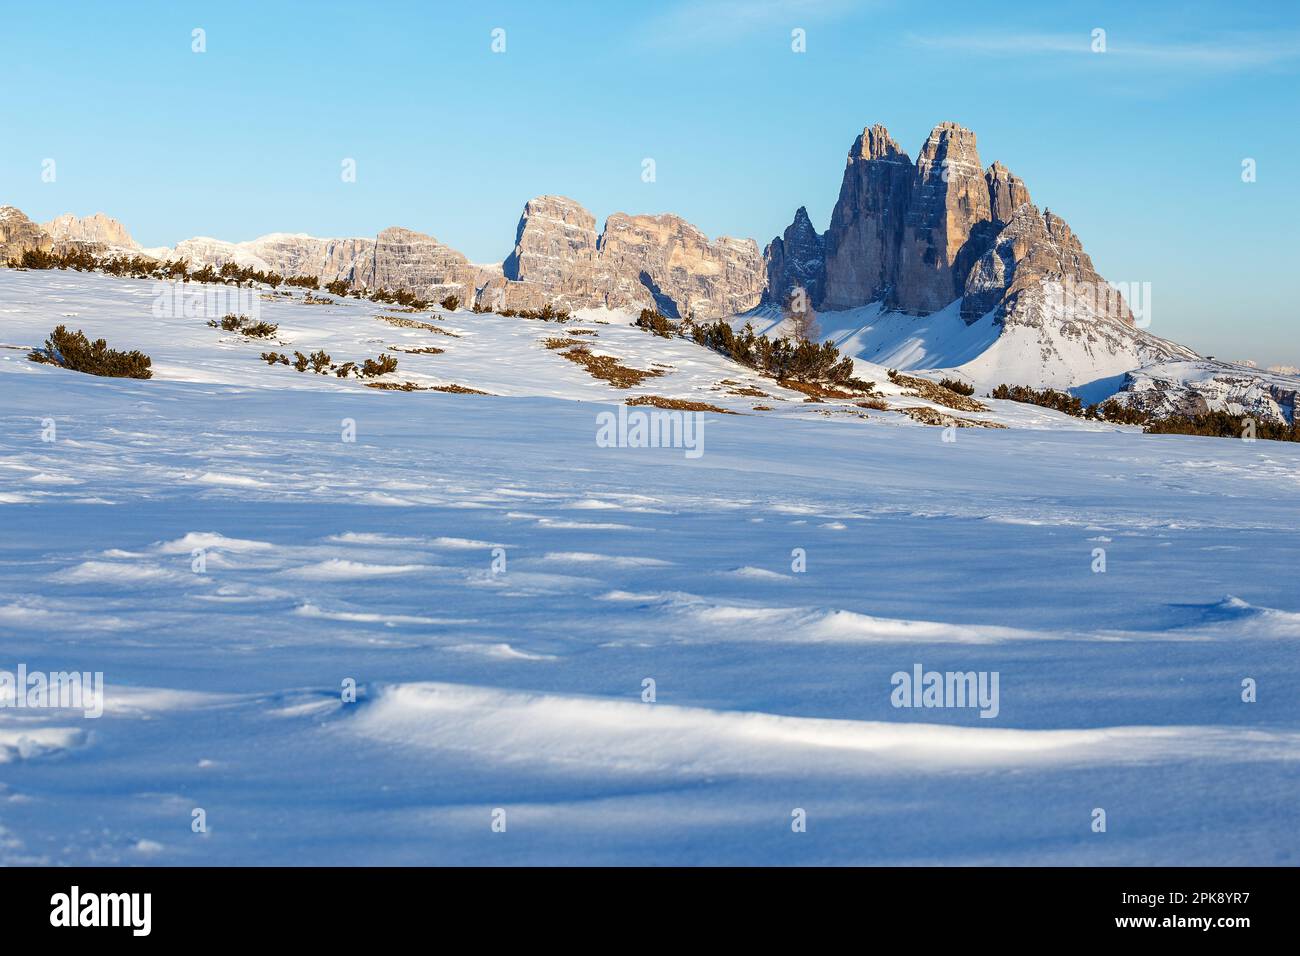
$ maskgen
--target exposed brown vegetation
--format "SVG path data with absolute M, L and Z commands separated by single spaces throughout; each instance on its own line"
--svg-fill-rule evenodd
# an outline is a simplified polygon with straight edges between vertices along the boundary
M 484 395 L 485 396 L 492 394 L 483 391 L 454 384 L 437 386 L 431 386 L 430 390 L 448 393 L 457 394 Z
M 434 324 L 392 315 L 379 315 L 374 318 L 393 326 L 402 328 L 419 329 L 450 337 L 459 337 L 458 335 Z
M 821 383 L 800 381 L 789 379 L 778 379 L 778 384 L 782 386 L 802 393 L 816 399 L 828 399 L 844 400 L 859 397 L 856 393 L 844 391 Z M 857 390 L 857 392 L 870 391 L 875 383 L 862 383 L 865 387 Z
M 647 379 L 662 376 L 664 372 L 656 370 L 641 370 L 622 365 L 615 357 L 594 354 L 585 346 L 580 345 L 560 354 L 565 358 L 584 367 L 595 378 L 610 382 L 615 388 L 628 388 L 639 385 Z
M 888 375 L 892 383 L 909 390 L 906 394 L 957 410 L 972 412 L 989 411 L 988 407 L 979 401 L 959 393 L 931 380 L 903 374 L 894 370 L 889 370 Z
M 584 345 L 583 340 L 566 337 L 550 337 L 541 341 L 545 348 L 552 350 Z
M 699 412 L 710 412 L 722 414 L 736 414 L 735 412 L 710 404 L 701 402 L 669 398 L 653 395 L 646 395 L 629 399 L 624 403 L 629 406 L 652 406 L 657 408 L 666 409 Z
M 441 389 L 432 389 L 426 386 L 421 386 L 409 381 L 404 383 L 386 382 L 370 382 L 364 383 L 366 387 L 382 390 L 412 392 L 410 391 L 429 390 L 443 390 Z
M 904 407 L 897 409 L 922 424 L 937 426 L 975 427 L 1003 429 L 1008 426 L 998 423 L 950 416 L 930 407 Z

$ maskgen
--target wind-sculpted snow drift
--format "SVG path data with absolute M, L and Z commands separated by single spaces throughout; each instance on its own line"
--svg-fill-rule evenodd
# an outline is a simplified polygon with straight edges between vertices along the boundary
M 261 362 L 262 345 L 183 313 L 155 316 L 153 283 L 90 273 L 0 270 L 0 648 L 0 671 L 103 673 L 103 716 L 66 708 L 0 706 L 0 864 L 806 863 L 1281 864 L 1300 862 L 1300 818 L 1291 795 L 1300 758 L 1300 612 L 1292 579 L 1300 446 L 1150 435 L 993 399 L 976 416 L 1016 427 L 962 430 L 954 441 L 903 416 L 789 390 L 690 342 L 647 335 L 624 313 L 593 308 L 562 324 L 435 308 L 408 324 L 378 321 L 376 304 L 349 298 L 309 304 L 300 291 L 256 301 L 284 347 L 351 357 L 399 346 L 397 378 L 420 388 L 395 392 Z M 702 413 L 703 452 L 599 445 L 599 415 L 626 399 L 696 398 L 735 414 Z M 60 322 L 151 354 L 154 379 L 104 379 L 26 360 L 26 350 Z M 564 333 L 659 377 L 619 390 L 545 347 Z M 997 694 L 983 707 L 946 695 L 898 706 L 897 676 L 934 672 Z M 887 319 L 949 329 L 954 350 L 992 332 L 953 313 Z M 888 403 L 926 405 L 880 377 Z M 1094 809 L 1106 810 L 1108 832 L 1093 832 Z M 431 390 L 456 383 L 492 396 Z

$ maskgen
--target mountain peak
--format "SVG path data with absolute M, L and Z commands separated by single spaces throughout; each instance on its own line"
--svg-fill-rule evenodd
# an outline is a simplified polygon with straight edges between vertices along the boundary
M 883 125 L 877 124 L 865 128 L 855 140 L 849 154 L 849 163 L 858 159 L 911 163 L 910 157 L 905 153 Z
M 65 213 L 44 224 L 43 228 L 56 243 L 63 242 L 92 243 L 112 247 L 135 249 L 139 247 L 121 222 L 101 212 L 97 212 L 89 216 L 79 217 L 72 213 Z

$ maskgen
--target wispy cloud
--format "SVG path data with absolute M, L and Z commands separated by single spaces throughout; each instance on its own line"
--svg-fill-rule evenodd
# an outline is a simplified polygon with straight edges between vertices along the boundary
M 643 25 L 640 32 L 642 42 L 655 47 L 685 47 L 733 42 L 766 30 L 782 29 L 786 31 L 839 16 L 861 5 L 845 0 L 704 0 L 704 2 L 681 2 L 667 7 Z
M 1119 34 L 1107 33 L 1106 54 L 1133 65 L 1154 67 L 1238 70 L 1275 66 L 1300 60 L 1300 35 L 1233 34 L 1210 40 L 1162 43 L 1134 42 Z M 909 43 L 924 48 L 990 56 L 1072 54 L 1095 55 L 1092 49 L 1093 39 L 1090 31 L 1076 34 L 1016 34 L 908 35 Z

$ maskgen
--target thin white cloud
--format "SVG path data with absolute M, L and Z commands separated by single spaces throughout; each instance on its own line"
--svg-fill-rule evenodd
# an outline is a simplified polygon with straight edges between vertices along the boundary
M 1279 65 L 1300 59 L 1300 36 L 1289 35 L 1235 34 L 1212 40 L 1171 43 L 1131 42 L 1128 37 L 1108 31 L 1105 54 L 1135 65 L 1230 70 L 1239 70 Z M 1015 34 L 909 35 L 908 40 L 918 47 L 981 55 L 1035 55 L 1068 53 L 1093 55 L 1091 31 L 1074 34 Z
M 640 32 L 641 42 L 658 47 L 687 47 L 708 44 L 723 44 L 741 39 L 766 30 L 789 30 L 836 17 L 855 7 L 849 0 L 705 0 L 705 2 L 681 2 L 667 8 L 643 25 Z

